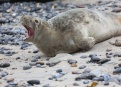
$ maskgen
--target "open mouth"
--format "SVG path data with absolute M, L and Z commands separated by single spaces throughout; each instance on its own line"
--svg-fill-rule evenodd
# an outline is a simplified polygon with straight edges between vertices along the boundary
M 34 32 L 33 29 L 25 25 L 23 25 L 27 30 L 28 31 L 28 35 L 29 37 L 33 36 Z

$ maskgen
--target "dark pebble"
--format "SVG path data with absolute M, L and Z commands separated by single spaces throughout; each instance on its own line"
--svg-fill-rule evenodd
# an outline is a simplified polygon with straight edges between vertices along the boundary
M 70 64 L 77 63 L 77 61 L 72 59 L 69 59 L 68 62 Z
M 90 58 L 95 57 L 98 55 L 94 53 L 89 55 Z
M 92 56 L 89 62 L 91 62 L 96 63 L 100 61 L 101 59 L 95 56 L 93 58 Z
M 61 73 L 62 71 L 62 69 L 60 69 L 56 70 L 57 73 Z
M 1 63 L 0 66 L 0 68 L 5 68 L 10 66 L 10 63 Z
M 121 68 L 116 68 L 113 72 L 113 74 L 117 74 L 121 73 Z
M 83 82 L 84 84 L 88 84 L 90 82 L 88 80 L 84 80 Z
M 79 67 L 79 69 L 83 69 L 86 68 L 86 65 L 83 65 Z
M 105 87 L 106 86 L 109 85 L 109 82 L 104 82 Z
M 40 51 L 38 50 L 34 50 L 33 53 L 38 53 Z
M 36 84 L 36 85 L 40 84 L 40 81 L 38 80 L 30 80 L 26 82 L 32 85 Z
M 103 64 L 109 61 L 111 61 L 111 59 L 109 59 L 105 58 L 107 59 L 102 59 L 97 63 L 99 64 Z
M 91 80 L 95 77 L 97 76 L 91 73 L 85 73 L 87 74 L 83 74 L 80 76 L 75 78 L 76 82 L 77 81 L 84 79 L 90 79 Z
M 4 71 L 1 73 L 2 78 L 3 77 L 4 77 L 8 75 L 8 72 Z
M 29 65 L 25 65 L 24 67 L 23 65 L 23 70 L 27 70 L 31 68 L 33 68 Z

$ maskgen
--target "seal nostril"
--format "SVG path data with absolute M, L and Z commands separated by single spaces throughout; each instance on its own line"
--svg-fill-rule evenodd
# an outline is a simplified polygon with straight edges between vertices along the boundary
M 36 23 L 38 23 L 38 20 L 35 20 Z

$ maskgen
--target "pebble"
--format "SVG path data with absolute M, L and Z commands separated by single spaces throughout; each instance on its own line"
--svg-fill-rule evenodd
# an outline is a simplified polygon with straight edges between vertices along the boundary
M 57 73 L 61 73 L 62 71 L 62 69 L 57 69 L 56 71 Z
M 87 68 L 82 72 L 85 73 L 90 73 L 91 71 L 91 69 Z
M 83 65 L 79 67 L 79 69 L 83 69 L 86 68 L 86 65 Z
M 41 87 L 52 87 L 48 84 L 44 85 Z
M 36 67 L 41 67 L 43 65 L 39 64 L 36 64 Z
M 116 68 L 113 72 L 113 74 L 117 74 L 121 73 L 121 68 Z
M 96 81 L 104 81 L 104 77 L 95 77 L 91 80 Z
M 84 84 L 88 84 L 90 82 L 88 80 L 84 80 L 83 83 Z
M 105 82 L 104 80 L 104 84 L 105 86 L 109 85 L 109 82 Z
M 4 71 L 2 73 L 1 71 L 1 76 L 4 77 L 8 75 L 8 72 Z
M 89 57 L 92 58 L 97 56 L 97 54 L 93 53 L 94 54 L 90 54 Z
M 1 63 L 0 66 L 0 68 L 5 68 L 10 66 L 10 63 Z
M 81 86 L 77 83 L 73 83 L 73 86 Z
M 39 59 L 35 59 L 31 60 L 31 62 L 37 62 L 38 60 Z
M 72 63 L 71 66 L 72 67 L 77 67 L 77 64 L 76 63 Z
M 83 55 L 79 58 L 87 58 L 89 56 L 85 55 Z
M 36 64 L 44 65 L 45 63 L 41 61 L 37 61 Z
M 91 58 L 89 62 L 97 63 L 98 62 L 101 60 L 99 57 L 94 56 L 92 57 Z
M 61 78 L 63 75 L 59 73 L 55 73 L 57 74 L 53 74 L 53 78 L 56 79 Z
M 109 59 L 105 58 L 107 59 L 102 59 L 97 63 L 99 64 L 103 64 L 109 61 L 111 61 L 111 59 Z
M 82 79 L 90 79 L 91 80 L 95 77 L 97 77 L 95 75 L 90 73 L 85 73 L 87 74 L 82 74 L 82 75 L 75 78 L 76 81 L 78 81 Z
M 36 62 L 30 62 L 29 65 L 34 66 L 36 65 Z
M 23 65 L 23 70 L 27 70 L 31 68 L 33 68 L 29 65 L 25 65 L 24 67 Z
M 74 64 L 72 63 L 76 64 L 78 62 L 76 60 L 70 59 L 68 61 L 69 64 Z
M 33 53 L 38 53 L 40 51 L 38 50 L 34 50 Z
M 40 81 L 38 80 L 29 80 L 26 82 L 32 85 L 36 84 L 35 85 L 41 84 L 40 83 Z
M 8 80 L 7 78 L 7 83 L 15 81 L 14 80 L 14 78 L 9 78 Z

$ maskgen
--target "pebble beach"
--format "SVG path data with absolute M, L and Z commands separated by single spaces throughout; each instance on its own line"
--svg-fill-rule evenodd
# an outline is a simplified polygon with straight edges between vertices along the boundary
M 48 57 L 45 55 L 40 51 L 38 49 L 34 44 L 26 42 L 24 40 L 27 36 L 27 32 L 25 28 L 20 24 L 20 20 L 21 16 L 26 14 L 34 17 L 38 17 L 44 19 L 42 20 L 47 20 L 52 18 L 60 13 L 76 8 L 84 8 L 93 10 L 97 10 L 106 12 L 110 12 L 118 14 L 121 14 L 121 0 L 96 0 L 92 1 L 88 0 L 56 0 L 58 1 L 53 1 L 44 3 L 36 2 L 17 2 L 13 3 L 5 2 L 0 4 L 0 87 L 121 87 L 121 46 L 120 39 L 121 41 L 121 36 L 116 37 L 112 37 L 112 38 L 103 42 L 96 44 L 91 50 L 84 52 L 79 52 L 71 54 L 66 53 L 62 53 L 58 54 L 54 57 Z M 120 43 L 116 44 L 116 42 L 118 39 Z

